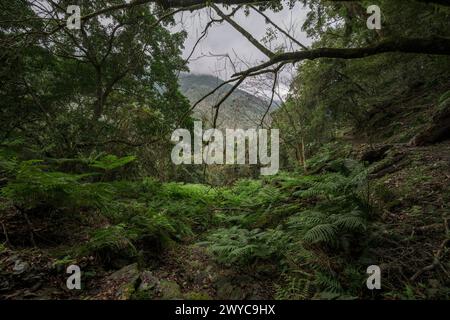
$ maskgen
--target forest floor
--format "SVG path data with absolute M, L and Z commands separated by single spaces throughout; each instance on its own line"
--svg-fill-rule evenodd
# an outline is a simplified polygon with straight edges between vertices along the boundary
M 275 266 L 270 264 L 237 268 L 217 263 L 204 247 L 197 244 L 203 235 L 197 235 L 189 239 L 171 244 L 168 249 L 143 261 L 116 261 L 116 265 L 107 269 L 97 265 L 89 256 L 78 262 L 88 270 L 83 273 L 83 290 L 68 290 L 66 286 L 67 275 L 62 267 L 70 261 L 58 261 L 55 257 L 55 252 L 59 252 L 61 248 L 57 243 L 38 248 L 15 246 L 0 248 L 0 299 L 274 299 L 276 285 L 280 278 Z M 377 145 L 375 149 L 387 149 L 371 160 L 371 181 L 377 195 L 376 201 L 382 215 L 377 224 L 384 230 L 382 244 L 372 250 L 383 263 L 382 267 L 389 275 L 389 279 L 385 284 L 387 297 L 397 298 L 428 297 L 445 295 L 442 279 L 448 276 L 450 260 L 444 249 L 448 243 L 450 212 L 450 142 L 443 142 L 435 145 L 423 147 L 412 147 L 405 144 Z M 407 287 L 421 278 L 427 285 L 413 292 L 395 293 L 400 282 Z M 13 226 L 2 223 L 3 231 L 13 235 L 15 228 L 24 228 L 25 224 Z M 365 151 L 368 145 L 357 145 L 356 153 Z M 45 224 L 40 225 L 33 221 L 35 231 L 46 228 Z M 83 234 L 72 242 L 83 240 Z
M 45 249 L 32 249 L 4 250 L 0 255 L 1 276 L 0 287 L 0 299 L 91 299 L 102 300 L 117 299 L 121 300 L 132 299 L 189 299 L 193 300 L 226 299 L 240 300 L 245 299 L 269 299 L 273 297 L 273 278 L 252 275 L 248 272 L 217 264 L 203 247 L 190 243 L 174 244 L 159 257 L 146 264 L 132 263 L 117 270 L 106 271 L 89 263 L 88 272 L 82 273 L 83 287 L 80 291 L 67 289 L 65 279 L 70 275 L 65 275 L 62 268 L 55 267 L 56 259 Z

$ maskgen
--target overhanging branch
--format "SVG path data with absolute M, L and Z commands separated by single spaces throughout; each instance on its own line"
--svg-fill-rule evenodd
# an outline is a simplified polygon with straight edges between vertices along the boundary
M 450 39 L 441 37 L 435 37 L 427 39 L 403 38 L 392 40 L 386 40 L 370 47 L 356 48 L 322 48 L 304 51 L 300 51 L 278 54 L 268 61 L 264 63 L 233 75 L 233 77 L 237 77 L 265 69 L 275 64 L 288 61 L 297 62 L 304 60 L 314 60 L 320 58 L 354 59 L 363 58 L 384 53 L 414 53 L 421 54 L 444 55 L 450 55 Z
M 87 20 L 96 16 L 117 10 L 126 9 L 151 3 L 156 3 L 162 6 L 166 9 L 180 8 L 184 8 L 188 10 L 196 10 L 207 6 L 211 4 L 236 5 L 257 4 L 273 2 L 273 0 L 199 0 L 134 0 L 130 2 L 123 4 L 110 6 L 103 9 L 89 14 L 83 17 L 82 20 Z M 411 0 L 409 1 L 430 4 L 436 4 L 444 6 L 450 6 L 450 0 Z M 324 2 L 358 2 L 362 0 L 324 0 Z

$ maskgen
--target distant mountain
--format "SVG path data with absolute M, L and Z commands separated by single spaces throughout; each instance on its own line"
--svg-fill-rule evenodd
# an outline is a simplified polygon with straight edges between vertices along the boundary
M 238 89 L 221 105 L 217 125 L 218 128 L 256 128 L 267 109 L 269 102 L 261 98 L 255 96 L 243 90 Z M 192 105 L 225 81 L 211 75 L 187 74 L 181 74 L 179 81 L 180 81 L 181 92 L 190 100 Z M 213 108 L 216 104 L 223 96 L 227 92 L 232 88 L 232 84 L 226 84 L 215 93 L 207 98 L 194 109 L 194 117 L 202 121 L 206 124 L 211 125 L 215 114 Z M 267 116 L 268 121 L 271 116 Z

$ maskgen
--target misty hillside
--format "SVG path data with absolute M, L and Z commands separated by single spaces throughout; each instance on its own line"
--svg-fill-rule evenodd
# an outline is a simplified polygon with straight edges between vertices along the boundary
M 269 102 L 245 91 L 238 89 L 221 105 L 217 126 L 219 128 L 246 128 L 255 127 L 260 124 L 262 118 L 267 109 Z M 224 82 L 222 80 L 212 75 L 185 74 L 181 74 L 180 79 L 181 92 L 189 99 L 192 105 Z M 214 112 L 213 108 L 223 95 L 231 89 L 233 85 L 227 84 L 222 87 L 214 94 L 202 101 L 194 110 L 194 117 L 201 119 L 205 123 L 211 124 L 214 117 Z M 275 102 L 270 110 L 273 111 L 276 107 Z M 266 120 L 270 119 L 267 116 Z

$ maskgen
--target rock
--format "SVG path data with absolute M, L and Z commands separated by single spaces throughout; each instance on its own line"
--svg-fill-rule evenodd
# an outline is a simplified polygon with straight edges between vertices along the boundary
M 246 294 L 245 293 L 240 287 L 234 286 L 230 283 L 226 283 L 218 287 L 217 291 L 217 295 L 219 299 L 224 300 L 240 300 L 245 299 Z
M 23 260 L 17 259 L 19 260 L 16 260 L 13 268 L 14 274 L 21 274 L 28 270 L 29 266 L 30 265 L 26 262 L 21 261 Z
M 140 272 L 139 272 L 137 263 L 126 266 L 115 272 L 108 277 L 108 280 L 116 281 L 120 281 L 125 279 L 130 281 L 133 280 L 134 282 L 139 278 Z
M 239 286 L 235 286 L 233 283 L 233 279 L 226 277 L 220 277 L 215 283 L 215 285 L 217 293 L 217 298 L 220 300 L 240 300 L 245 299 L 246 294 L 245 293 Z
M 160 298 L 163 300 L 172 300 L 181 299 L 183 298 L 180 287 L 176 282 L 167 280 L 161 280 L 159 286 L 158 285 L 158 290 L 160 294 Z
M 158 286 L 159 282 L 158 278 L 155 277 L 152 272 L 148 271 L 143 271 L 140 276 L 141 282 L 139 286 L 138 291 L 146 291 L 153 290 Z
M 223 276 L 218 279 L 214 284 L 216 289 L 217 299 L 222 300 L 263 300 L 268 298 L 264 294 L 265 291 L 263 285 L 254 278 L 250 276 L 246 275 L 232 275 L 230 276 Z
M 140 274 L 137 263 L 125 267 L 117 271 L 110 275 L 107 279 L 108 284 L 114 288 L 115 294 L 115 298 L 119 300 L 126 300 L 130 299 L 132 295 L 135 291 Z
M 132 299 L 137 300 L 151 300 L 155 298 L 159 284 L 159 281 L 157 277 L 155 277 L 151 271 L 146 270 L 141 273 L 140 278 L 140 282 L 139 286 L 136 291 L 133 295 Z
M 194 276 L 192 277 L 192 281 L 196 284 L 201 286 L 209 281 L 213 278 L 212 273 L 212 268 L 211 266 L 207 266 L 204 270 L 198 270 Z

